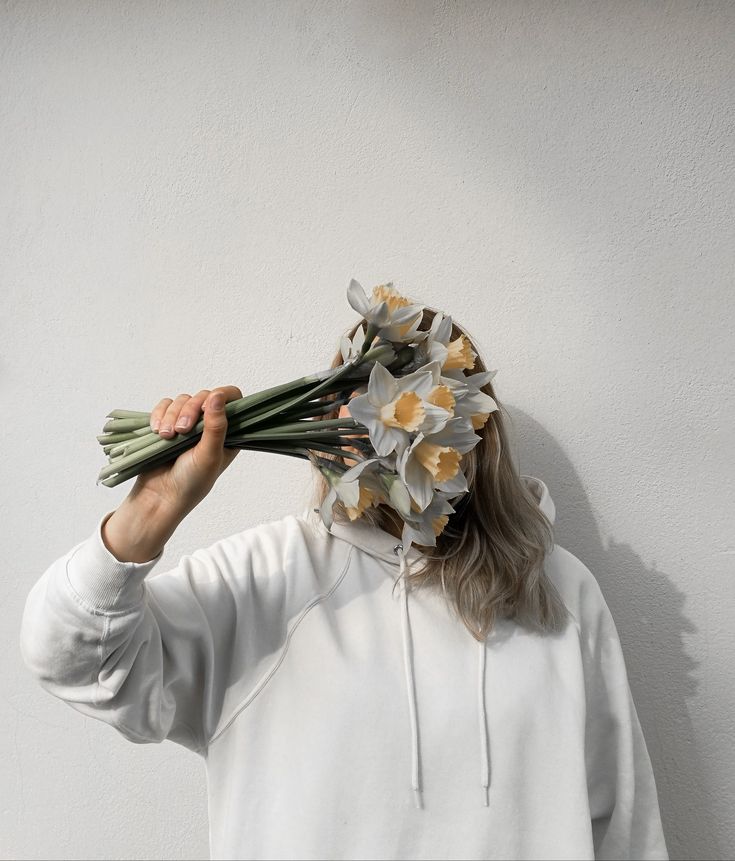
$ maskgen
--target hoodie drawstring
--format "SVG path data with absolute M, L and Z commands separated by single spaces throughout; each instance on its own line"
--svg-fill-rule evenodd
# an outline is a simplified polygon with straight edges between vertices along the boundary
M 419 766 L 420 762 L 418 728 L 413 662 L 413 654 L 408 607 L 408 590 L 406 582 L 407 564 L 403 543 L 398 543 L 393 549 L 400 559 L 400 571 L 402 614 L 402 627 L 403 649 L 412 743 L 411 781 L 416 807 L 421 808 L 421 789 L 419 779 Z M 479 641 L 478 703 L 481 750 L 481 782 L 484 806 L 489 806 L 488 790 L 489 784 L 489 757 L 485 700 L 485 683 L 486 645 L 485 641 Z
M 489 806 L 488 790 L 489 784 L 489 757 L 487 733 L 487 724 L 485 702 L 485 672 L 486 644 L 484 640 L 478 642 L 479 650 L 478 700 L 479 716 L 479 728 L 481 744 L 481 783 L 483 791 L 483 806 Z
M 419 782 L 419 748 L 417 715 L 415 691 L 412 648 L 408 610 L 408 592 L 405 575 L 407 569 L 406 556 L 402 544 L 397 544 L 393 551 L 398 553 L 400 560 L 402 611 L 402 629 L 404 660 L 409 710 L 409 717 L 411 724 L 412 750 L 412 764 L 411 783 L 414 793 L 415 806 L 421 809 L 421 790 Z

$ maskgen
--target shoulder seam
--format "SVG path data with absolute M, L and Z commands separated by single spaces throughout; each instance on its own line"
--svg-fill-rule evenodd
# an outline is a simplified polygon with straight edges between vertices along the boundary
M 565 598 L 563 591 L 554 581 L 546 569 L 546 562 L 551 554 L 557 551 L 562 551 L 562 555 L 566 555 L 584 568 L 594 580 L 594 576 L 582 560 L 558 543 L 555 542 L 551 553 L 547 555 L 544 565 L 544 575 L 547 580 L 556 591 L 565 606 L 573 624 L 577 631 L 579 637 L 581 638 L 582 634 L 582 629 L 581 618 L 572 608 Z
M 223 726 L 211 736 L 208 742 L 203 747 L 207 748 L 224 735 L 227 730 L 233 725 L 237 718 L 257 697 L 265 688 L 283 662 L 289 647 L 291 639 L 300 624 L 311 609 L 318 604 L 329 598 L 340 585 L 348 570 L 354 548 L 354 545 L 350 545 L 342 571 L 327 592 L 317 594 L 304 605 L 287 635 L 283 646 L 275 662 L 240 704 L 236 706 Z

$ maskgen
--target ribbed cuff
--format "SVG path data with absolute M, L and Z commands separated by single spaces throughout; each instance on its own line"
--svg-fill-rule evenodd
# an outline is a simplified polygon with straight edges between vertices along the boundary
M 163 549 L 152 559 L 144 563 L 124 562 L 117 559 L 106 546 L 102 538 L 102 526 L 113 513 L 114 509 L 101 517 L 93 534 L 73 551 L 67 562 L 67 578 L 72 589 L 92 610 L 121 612 L 135 608 L 143 599 L 143 580 L 163 555 Z

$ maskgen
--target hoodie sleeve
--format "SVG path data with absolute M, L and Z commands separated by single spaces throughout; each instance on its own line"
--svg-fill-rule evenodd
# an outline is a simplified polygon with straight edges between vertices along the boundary
M 167 739 L 201 754 L 218 720 L 231 671 L 232 647 L 239 611 L 248 612 L 235 598 L 236 583 L 247 584 L 248 574 L 243 532 L 182 558 L 175 569 L 145 580 L 164 552 L 145 563 L 120 562 L 105 546 L 100 530 L 113 511 L 103 515 L 93 534 L 50 565 L 30 591 L 25 603 L 20 632 L 20 649 L 25 664 L 44 689 L 83 714 L 107 723 L 135 743 L 158 743 Z
M 653 770 L 629 684 L 622 648 L 614 621 L 597 581 L 590 575 L 587 592 L 587 624 L 582 626 L 581 634 L 584 663 L 587 706 L 585 747 L 588 791 L 596 861 L 661 859 L 668 861 L 668 853 L 664 837 Z

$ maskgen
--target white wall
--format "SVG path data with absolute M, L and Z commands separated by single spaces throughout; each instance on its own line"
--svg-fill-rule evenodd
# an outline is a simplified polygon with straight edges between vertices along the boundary
M 17 642 L 24 597 L 49 563 L 89 534 L 102 514 L 118 505 L 132 484 L 111 489 L 94 484 L 104 459 L 96 438 L 110 408 L 150 409 L 160 397 L 231 383 L 250 391 L 326 367 L 340 333 L 357 319 L 344 296 L 353 275 L 367 287 L 392 278 L 401 292 L 451 313 L 476 336 L 496 376 L 497 394 L 513 415 L 521 469 L 546 480 L 558 506 L 557 539 L 595 572 L 618 623 L 635 698 L 654 764 L 671 859 L 725 859 L 735 844 L 733 722 L 733 465 L 732 315 L 734 202 L 732 66 L 735 8 L 732 2 L 218 2 L 5 2 L 0 11 L 2 247 L 2 347 L 0 373 L 4 411 L 1 508 L 6 564 L 0 587 L 2 620 L 0 728 L 0 852 L 3 858 L 207 858 L 206 777 L 196 757 L 171 744 L 136 746 L 38 688 L 21 662 Z M 244 452 L 169 543 L 159 571 L 205 543 L 304 505 L 310 486 L 305 463 Z

